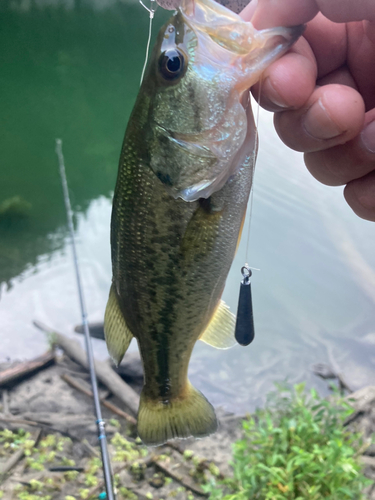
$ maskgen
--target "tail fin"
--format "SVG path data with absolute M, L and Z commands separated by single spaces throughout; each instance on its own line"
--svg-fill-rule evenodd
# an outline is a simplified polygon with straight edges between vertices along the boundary
M 142 391 L 140 402 L 138 417 L 138 432 L 139 436 L 146 445 L 151 446 L 159 445 L 173 438 L 204 437 L 217 431 L 217 421 L 214 409 L 204 396 L 188 382 L 183 395 L 166 403 L 149 399 Z

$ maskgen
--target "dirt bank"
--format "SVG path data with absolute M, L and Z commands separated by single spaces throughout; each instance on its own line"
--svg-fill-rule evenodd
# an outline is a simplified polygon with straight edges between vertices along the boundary
M 51 357 L 43 369 L 39 367 L 20 378 L 19 374 L 5 384 L 1 382 L 1 373 L 12 373 L 15 367 L 8 365 L 0 366 L 0 379 L 2 394 L 2 404 L 0 416 L 0 428 L 8 431 L 2 434 L 0 445 L 0 465 L 3 499 L 35 500 L 39 498 L 49 499 L 94 498 L 103 498 L 104 487 L 98 452 L 96 426 L 87 370 L 67 356 L 61 354 L 55 358 Z M 118 498 L 162 499 L 171 498 L 191 500 L 205 497 L 201 484 L 212 476 L 230 476 L 231 444 L 241 436 L 241 417 L 225 414 L 219 407 L 220 430 L 213 436 L 200 440 L 189 439 L 152 449 L 145 448 L 136 437 L 133 410 L 112 393 L 111 387 L 100 384 L 100 396 L 109 405 L 103 407 L 103 416 L 107 423 L 106 427 L 118 494 Z M 375 386 L 370 386 L 350 395 L 356 410 L 347 425 L 354 431 L 361 430 L 368 438 L 375 433 Z M 129 355 L 121 367 L 122 377 L 134 393 L 139 394 L 142 384 L 142 373 L 139 358 L 135 355 Z M 364 453 L 362 458 L 367 476 L 375 481 L 375 445 L 371 445 Z M 367 493 L 368 498 L 375 500 L 375 487 L 371 486 Z

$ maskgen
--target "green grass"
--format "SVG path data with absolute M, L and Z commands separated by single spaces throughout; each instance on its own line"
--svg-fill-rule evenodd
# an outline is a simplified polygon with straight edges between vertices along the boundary
M 210 500 L 360 500 L 364 498 L 362 492 L 365 486 L 371 483 L 362 473 L 359 457 L 366 447 L 360 435 L 348 431 L 343 422 L 353 411 L 349 404 L 337 395 L 330 400 L 321 399 L 314 389 L 307 394 L 303 383 L 292 388 L 278 385 L 278 391 L 269 396 L 265 409 L 258 411 L 243 422 L 243 437 L 233 444 L 233 477 L 223 479 L 216 465 L 198 457 L 190 450 L 184 450 L 183 461 L 191 464 L 190 474 L 210 495 Z M 101 458 L 83 459 L 84 472 L 73 471 L 47 476 L 43 479 L 17 484 L 14 493 L 14 500 L 51 500 L 55 499 L 76 500 L 90 500 L 96 498 L 103 488 L 95 489 L 102 480 Z M 52 464 L 74 465 L 72 458 L 73 443 L 69 438 L 50 434 L 41 439 L 36 447 L 29 433 L 22 430 L 14 432 L 8 430 L 0 431 L 0 459 L 4 461 L 21 447 L 25 450 L 25 473 L 43 471 Z M 144 479 L 144 465 L 141 461 L 150 453 L 139 440 L 131 441 L 118 432 L 110 439 L 110 453 L 114 465 L 124 464 L 136 483 Z M 118 473 L 114 477 L 119 499 L 134 500 L 136 495 L 130 491 Z M 166 496 L 165 500 L 181 493 L 186 500 L 193 500 L 194 496 L 180 485 Z M 161 484 L 170 484 L 173 480 L 161 474 Z M 111 420 L 113 426 L 119 428 L 119 421 Z M 169 459 L 166 455 L 160 455 L 159 460 Z M 0 486 L 0 500 L 4 491 Z M 150 491 L 147 498 L 152 499 Z M 160 472 L 153 477 L 160 477 Z
M 234 444 L 232 465 L 234 470 L 233 478 L 221 481 L 213 480 L 203 488 L 210 493 L 210 500 L 318 500 L 322 499 L 337 500 L 359 500 L 363 498 L 362 491 L 369 482 L 363 475 L 358 457 L 363 445 L 360 435 L 349 433 L 343 425 L 344 421 L 354 410 L 342 399 L 335 398 L 334 402 L 321 399 L 314 389 L 306 395 L 304 384 L 299 384 L 292 389 L 285 386 L 278 386 L 278 391 L 271 396 L 265 409 L 260 410 L 243 422 L 244 437 Z

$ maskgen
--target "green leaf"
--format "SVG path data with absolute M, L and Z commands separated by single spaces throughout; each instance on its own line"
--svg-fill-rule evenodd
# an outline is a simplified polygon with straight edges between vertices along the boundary
M 256 411 L 255 415 L 244 420 L 243 425 L 244 436 L 233 445 L 233 478 L 222 481 L 215 479 L 205 486 L 205 491 L 210 492 L 210 500 L 320 500 L 324 498 L 331 500 L 359 500 L 363 489 L 368 480 L 364 476 L 357 456 L 364 439 L 358 434 L 350 434 L 343 426 L 345 416 L 352 409 L 338 396 L 328 401 L 320 398 L 315 389 L 305 394 L 305 384 L 299 384 L 293 388 L 284 383 L 277 384 L 278 390 L 267 397 L 267 405 L 265 409 Z

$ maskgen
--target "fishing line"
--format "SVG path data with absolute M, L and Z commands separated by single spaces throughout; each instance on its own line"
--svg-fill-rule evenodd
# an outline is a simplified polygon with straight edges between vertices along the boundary
M 250 193 L 249 214 L 247 229 L 247 240 L 246 247 L 245 260 L 247 261 L 245 265 L 249 266 L 247 262 L 249 261 L 249 247 L 251 227 L 251 222 L 253 206 L 254 181 L 256 159 L 259 143 L 259 135 L 258 131 L 260 114 L 260 100 L 262 80 L 259 80 L 259 89 L 257 101 L 257 105 L 256 118 L 255 122 L 256 130 L 253 155 L 254 155 L 254 164 L 252 176 L 252 185 Z
M 254 329 L 253 308 L 252 303 L 251 284 L 250 279 L 252 275 L 252 271 L 248 263 L 249 259 L 249 249 L 250 233 L 253 203 L 254 179 L 255 168 L 258 146 L 258 133 L 260 101 L 260 96 L 261 82 L 259 88 L 257 113 L 256 117 L 253 156 L 253 160 L 252 183 L 250 193 L 250 198 L 248 222 L 247 233 L 247 238 L 245 258 L 245 264 L 241 269 L 241 273 L 243 278 L 240 284 L 240 289 L 235 330 L 235 338 L 240 345 L 247 346 L 254 340 L 255 333 Z
M 149 28 L 148 39 L 146 48 L 146 52 L 144 64 L 141 76 L 140 85 L 142 84 L 147 64 L 149 55 L 149 51 L 150 47 L 152 32 L 152 25 L 157 6 L 156 0 L 150 0 L 150 8 L 147 7 L 142 1 L 143 0 L 139 0 L 139 2 L 149 13 Z
M 94 361 L 91 339 L 88 324 L 87 315 L 80 273 L 73 226 L 73 214 L 70 201 L 68 185 L 66 176 L 64 159 L 62 149 L 62 139 L 56 139 L 56 152 L 58 159 L 60 173 L 68 225 L 71 241 L 75 271 L 77 285 L 83 326 L 85 337 L 85 344 L 87 355 L 95 409 L 98 438 L 100 446 L 105 485 L 108 500 L 115 500 L 110 462 L 105 427 L 105 423 L 102 417 Z

